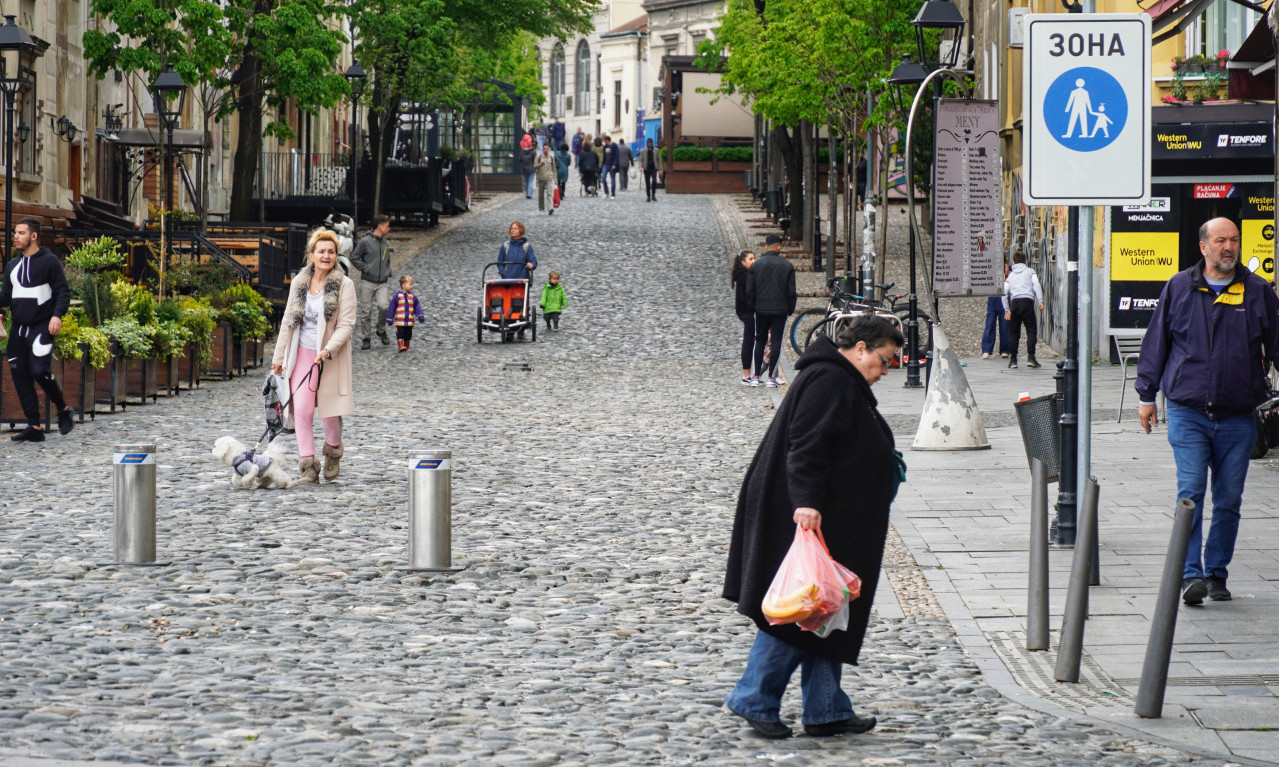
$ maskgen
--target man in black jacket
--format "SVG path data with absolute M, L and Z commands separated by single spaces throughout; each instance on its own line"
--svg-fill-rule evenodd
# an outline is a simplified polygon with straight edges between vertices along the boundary
M 46 438 L 40 424 L 39 405 L 34 386 L 38 382 L 58 411 L 59 432 L 65 435 L 72 430 L 74 423 L 61 390 L 51 372 L 51 357 L 54 336 L 61 330 L 62 317 L 70 306 L 70 293 L 61 263 L 53 253 L 39 244 L 41 225 L 35 218 L 23 218 L 14 227 L 13 242 L 21 257 L 10 261 L 0 291 L 0 307 L 11 307 L 13 323 L 7 346 L 7 356 L 15 388 L 29 426 L 11 440 L 17 442 L 41 442 Z
M 755 315 L 754 373 L 749 382 L 750 387 L 762 384 L 775 389 L 779 384 L 776 374 L 787 317 L 795 310 L 797 299 L 796 281 L 793 266 L 779 255 L 783 237 L 775 234 L 767 236 L 764 251 L 748 272 L 747 287 L 747 300 Z M 773 340 L 766 377 L 764 366 L 764 353 L 770 334 Z

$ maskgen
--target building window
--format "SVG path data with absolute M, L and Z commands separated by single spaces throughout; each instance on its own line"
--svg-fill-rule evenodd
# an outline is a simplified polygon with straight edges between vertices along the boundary
M 30 78 L 17 96 L 15 115 L 14 135 L 17 153 L 15 165 L 19 173 L 34 175 L 37 170 L 36 161 L 39 130 L 36 109 L 36 95 L 35 78 Z M 31 127 L 30 135 L 26 142 L 17 143 L 17 128 L 23 124 Z
M 621 81 L 614 81 L 613 98 L 613 124 L 615 128 L 619 128 L 622 124 L 622 85 Z
M 551 115 L 557 117 L 562 116 L 566 113 L 565 104 L 566 95 L 565 90 L 565 75 L 566 63 L 564 50 L 562 45 L 557 43 L 554 48 L 551 55 L 550 91 L 551 95 Z
M 582 39 L 577 46 L 575 76 L 575 100 L 576 114 L 581 115 L 589 114 L 590 110 L 591 64 L 591 54 L 589 46 L 586 41 Z
M 1260 18 L 1260 13 L 1233 3 L 1214 3 L 1201 15 L 1197 23 L 1188 30 L 1187 41 L 1187 51 L 1189 55 L 1203 55 L 1214 56 L 1223 49 L 1233 53 L 1241 46 Z

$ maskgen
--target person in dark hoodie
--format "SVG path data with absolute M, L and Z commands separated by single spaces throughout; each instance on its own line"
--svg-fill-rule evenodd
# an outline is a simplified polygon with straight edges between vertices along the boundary
M 532 135 L 526 133 L 521 140 L 519 156 L 520 167 L 525 187 L 526 199 L 531 199 L 533 195 L 535 176 L 535 163 L 538 153 L 534 146 L 534 139 Z
M 59 432 L 65 435 L 73 429 L 74 422 L 61 389 L 51 373 L 53 338 L 61 329 L 63 316 L 70 306 L 70 292 L 61 263 L 53 253 L 39 244 L 41 225 L 36 219 L 27 217 L 18 221 L 13 231 L 13 244 L 22 257 L 9 260 L 0 293 L 0 307 L 10 307 L 13 319 L 7 350 L 8 361 L 19 400 L 28 423 L 27 428 L 11 439 L 16 442 L 40 442 L 46 439 L 40 421 L 39 404 L 34 386 L 37 382 L 57 409 Z
M 742 383 L 747 385 L 751 384 L 751 375 L 755 330 L 755 316 L 747 298 L 748 270 L 756 259 L 755 253 L 744 249 L 734 260 L 731 272 L 731 283 L 735 290 L 735 311 L 743 325 L 743 338 L 741 352 L 741 359 L 743 371 Z
M 840 685 L 842 664 L 856 665 L 868 625 L 888 529 L 890 505 L 906 472 L 889 427 L 879 412 L 870 387 L 885 374 L 903 341 L 901 331 L 882 317 L 863 314 L 832 340 L 818 336 L 795 364 L 799 372 L 753 458 L 741 488 L 733 526 L 723 596 L 738 605 L 737 611 L 753 620 L 758 629 L 743 675 L 724 703 L 765 738 L 786 738 L 792 732 L 779 716 L 782 695 L 795 669 L 802 666 L 803 726 L 810 737 L 867 732 L 877 724 L 873 716 L 858 716 Z M 862 578 L 860 597 L 851 603 L 847 629 L 822 638 L 791 623 L 770 626 L 761 609 L 763 599 L 794 538 L 796 526 L 820 530 L 833 558 Z

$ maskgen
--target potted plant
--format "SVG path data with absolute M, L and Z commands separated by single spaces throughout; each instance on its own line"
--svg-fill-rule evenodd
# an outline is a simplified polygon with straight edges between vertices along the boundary
M 150 332 L 132 315 L 124 315 L 111 319 L 102 325 L 101 329 L 111 340 L 116 363 L 122 367 L 107 378 L 114 378 L 116 388 L 126 396 L 137 396 L 144 405 L 147 397 L 155 398 L 158 394 L 158 379 Z M 105 381 L 100 376 L 99 386 Z
M 270 303 L 247 283 L 236 283 L 225 289 L 213 304 L 220 309 L 219 318 L 230 325 L 233 348 L 232 366 L 235 372 L 242 373 L 249 367 L 257 365 L 261 356 L 256 351 L 270 330 L 269 316 L 271 309 Z
M 190 339 L 184 354 L 188 359 L 188 389 L 199 385 L 200 372 L 212 365 L 213 355 L 213 340 L 217 324 L 217 312 L 206 300 L 192 297 L 184 297 L 174 302 L 171 309 L 162 304 L 158 312 L 160 318 L 172 318 L 176 315 L 176 320 L 190 333 Z
M 111 359 L 109 338 L 102 331 L 87 324 L 83 309 L 74 306 L 63 318 L 62 328 L 54 338 L 53 373 L 60 382 L 67 404 L 79 411 L 82 423 L 86 414 L 93 415 L 95 407 L 97 371 L 107 365 Z
M 164 396 L 178 393 L 180 386 L 180 359 L 185 355 L 187 347 L 191 340 L 191 331 L 178 320 L 162 320 L 157 317 L 157 321 L 146 327 L 150 334 L 155 355 L 158 361 L 157 372 L 159 391 Z

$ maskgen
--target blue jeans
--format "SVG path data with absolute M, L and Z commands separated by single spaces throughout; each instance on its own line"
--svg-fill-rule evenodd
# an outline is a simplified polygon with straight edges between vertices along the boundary
M 759 631 L 748 657 L 746 670 L 732 692 L 724 700 L 731 710 L 747 719 L 770 722 L 780 721 L 781 698 L 795 669 L 802 666 L 801 683 L 803 702 L 803 725 L 824 724 L 851 719 L 855 714 L 850 700 L 840 687 L 842 664 L 800 650 L 764 632 Z
M 606 167 L 603 172 L 603 191 L 605 195 L 615 195 L 617 190 L 617 169 L 612 167 Z
M 1002 299 L 998 296 L 990 296 L 988 300 L 984 331 L 981 343 L 981 353 L 994 354 L 997 331 L 998 332 L 999 348 L 999 354 L 1011 354 L 1008 322 L 1004 317 Z
M 534 173 L 525 174 L 525 185 L 526 197 L 532 197 L 534 189 L 534 185 L 536 174 Z
M 1233 555 L 1240 520 L 1240 507 L 1251 451 L 1255 437 L 1254 417 L 1251 413 L 1211 418 L 1201 411 L 1167 400 L 1168 439 L 1176 461 L 1177 497 L 1190 499 L 1195 505 L 1191 534 L 1186 554 L 1182 578 L 1205 577 L 1228 578 L 1228 567 Z M 1210 469 L 1213 506 L 1211 524 L 1205 547 L 1202 533 L 1204 500 Z

